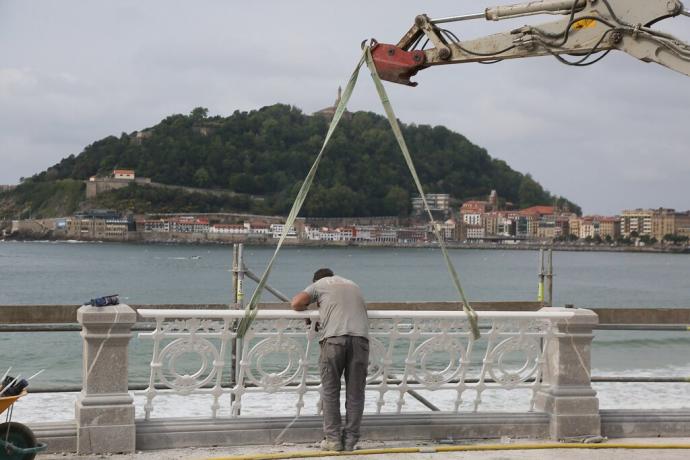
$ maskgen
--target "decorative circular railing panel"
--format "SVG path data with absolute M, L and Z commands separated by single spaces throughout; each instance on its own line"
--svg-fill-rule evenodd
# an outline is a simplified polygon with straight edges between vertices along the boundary
M 431 389 L 437 388 L 457 377 L 460 371 L 460 366 L 465 360 L 465 348 L 458 338 L 444 334 L 428 339 L 415 349 L 411 356 L 411 361 L 414 363 L 412 369 L 412 374 L 419 383 Z M 444 357 L 434 362 L 432 358 L 441 355 Z
M 466 317 L 458 312 L 432 312 L 376 311 L 370 318 L 370 350 L 367 383 L 368 399 L 375 393 L 377 411 L 402 411 L 406 396 L 418 397 L 416 390 L 440 391 L 451 390 L 453 396 L 444 398 L 450 406 L 441 409 L 456 413 L 465 404 L 477 411 L 486 393 L 521 388 L 530 391 L 532 404 L 538 390 L 543 387 L 541 376 L 546 345 L 558 333 L 554 322 L 559 314 L 523 313 L 480 313 L 481 340 L 473 340 Z M 247 394 L 296 394 L 294 406 L 297 413 L 310 407 L 318 412 L 320 385 L 318 366 L 319 350 L 318 315 L 312 312 L 261 311 L 243 339 L 238 341 L 233 329 L 243 315 L 242 311 L 179 311 L 140 310 L 141 315 L 156 319 L 156 330 L 139 334 L 141 338 L 152 339 L 154 343 L 149 388 L 142 393 L 146 396 L 145 415 L 150 418 L 154 400 L 167 388 L 179 394 L 208 394 L 212 399 L 210 410 L 213 417 L 232 400 L 232 416 L 242 415 Z
M 488 370 L 489 374 L 493 380 L 507 388 L 511 388 L 534 377 L 540 364 L 539 360 L 541 355 L 541 340 L 538 338 L 517 336 L 519 337 L 511 337 L 501 342 L 492 349 L 488 356 Z M 509 361 L 513 358 L 513 362 Z
M 267 392 L 272 393 L 297 380 L 302 372 L 301 363 L 304 358 L 304 350 L 294 339 L 281 335 L 276 337 L 270 337 L 262 340 L 251 348 L 243 360 L 246 364 L 245 369 L 247 382 L 259 386 Z
M 162 384 L 182 394 L 189 394 L 195 390 L 201 388 L 211 382 L 217 372 L 213 364 L 218 361 L 219 357 L 218 351 L 212 343 L 205 339 L 197 336 L 186 338 L 179 338 L 166 345 L 160 353 L 159 358 L 161 364 L 158 374 Z M 191 373 L 179 370 L 183 367 L 191 367 L 196 365 L 197 369 Z M 187 363 L 183 362 L 186 358 Z

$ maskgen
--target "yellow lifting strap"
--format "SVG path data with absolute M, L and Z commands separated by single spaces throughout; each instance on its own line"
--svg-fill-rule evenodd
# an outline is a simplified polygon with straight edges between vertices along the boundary
M 441 249 L 448 271 L 462 301 L 463 309 L 468 317 L 474 339 L 477 340 L 480 336 L 477 319 L 477 315 L 469 303 L 460 282 L 459 276 L 448 254 L 444 239 L 440 233 L 439 225 L 436 223 L 431 212 L 419 178 L 396 117 L 391 105 L 384 87 L 379 77 L 375 67 L 369 46 L 365 46 L 365 50 L 367 66 L 368 66 L 373 80 L 392 129 L 413 179 L 426 211 L 429 217 L 432 229 Z
M 289 213 L 284 227 L 274 252 L 252 295 L 248 304 L 245 310 L 245 315 L 238 326 L 237 334 L 239 338 L 243 338 L 256 316 L 261 295 L 278 253 L 281 248 L 288 233 L 294 224 L 296 218 L 306 198 L 327 145 L 346 108 L 348 102 L 355 86 L 360 69 L 365 60 L 365 54 L 364 52 L 351 76 L 338 104 L 334 115 L 321 148 L 317 156 L 299 190 L 296 198 Z
M 315 160 L 296 197 L 273 255 L 256 288 L 245 311 L 245 315 L 238 328 L 238 337 L 242 338 L 255 318 L 261 294 L 274 262 L 290 228 L 292 227 L 311 186 L 317 169 L 327 145 L 335 128 L 341 119 L 356 83 L 360 68 L 366 62 L 392 129 L 422 201 L 430 220 L 432 230 L 438 242 L 451 278 L 461 299 L 464 312 L 467 314 L 474 341 L 480 337 L 477 315 L 468 302 L 456 270 L 450 258 L 443 238 L 440 233 L 440 229 L 431 212 L 415 167 L 390 102 L 374 65 L 369 46 L 365 46 L 362 56 L 352 74 L 339 102 L 320 151 Z

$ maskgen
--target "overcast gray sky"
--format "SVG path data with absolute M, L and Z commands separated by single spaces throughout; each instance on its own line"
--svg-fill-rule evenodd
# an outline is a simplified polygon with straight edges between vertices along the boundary
M 359 56 L 361 40 L 372 37 L 395 44 L 420 12 L 436 17 L 478 12 L 501 2 L 466 1 L 203 1 L 68 1 L 0 0 L 0 183 L 10 184 L 44 169 L 98 139 L 152 126 L 171 113 L 187 113 L 197 106 L 207 107 L 212 115 L 229 115 L 235 110 L 251 110 L 279 102 L 294 105 L 309 113 L 332 104 L 338 86 L 346 81 Z M 586 68 L 571 68 L 547 57 L 508 61 L 493 65 L 466 64 L 428 69 L 417 75 L 418 88 L 387 85 L 397 116 L 406 123 L 444 125 L 460 133 L 521 172 L 529 173 L 554 194 L 563 195 L 581 205 L 586 213 L 614 214 L 625 208 L 662 206 L 690 210 L 690 78 L 654 64 L 645 64 L 621 53 L 612 53 L 600 63 Z M 450 27 L 463 39 L 508 30 L 518 24 L 546 22 L 552 18 L 528 17 L 510 23 L 475 21 Z M 364 72 L 348 109 L 382 112 L 369 77 Z M 656 26 L 690 42 L 690 17 L 666 20 Z

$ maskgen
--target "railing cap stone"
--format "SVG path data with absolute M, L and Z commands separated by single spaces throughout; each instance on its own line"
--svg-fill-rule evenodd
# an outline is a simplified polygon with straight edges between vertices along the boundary
M 81 324 L 114 324 L 114 323 L 126 325 L 135 323 L 137 318 L 137 312 L 126 304 L 121 304 L 102 307 L 97 307 L 86 305 L 80 307 L 77 311 L 77 321 Z

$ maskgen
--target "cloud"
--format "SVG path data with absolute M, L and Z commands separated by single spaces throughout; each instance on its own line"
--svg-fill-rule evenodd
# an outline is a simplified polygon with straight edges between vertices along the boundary
M 5 68 L 0 68 L 0 101 L 9 100 L 21 94 L 26 92 L 36 85 L 36 80 L 27 69 Z

